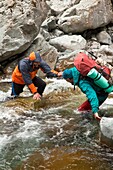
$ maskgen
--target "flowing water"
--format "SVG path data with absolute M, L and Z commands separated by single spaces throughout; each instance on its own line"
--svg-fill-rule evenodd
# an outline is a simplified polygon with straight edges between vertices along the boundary
M 76 107 L 73 105 L 79 101 L 73 99 L 69 102 L 43 109 L 42 107 L 39 111 L 31 110 L 24 110 L 23 108 L 13 107 L 8 108 L 3 105 L 3 102 L 10 93 L 10 86 L 6 89 L 4 84 L 4 89 L 0 93 L 0 102 L 1 100 L 0 109 L 0 170 L 113 170 L 113 150 L 101 144 L 99 140 L 99 129 L 100 131 L 99 122 L 94 120 L 91 114 L 85 114 L 77 112 Z M 102 114 L 107 114 L 113 111 L 108 106 L 112 105 L 113 100 L 109 98 L 103 106 L 105 110 L 101 110 Z M 19 109 L 21 110 L 21 115 L 16 111 Z M 49 87 L 50 91 L 54 86 L 53 85 Z M 55 86 L 54 91 L 60 83 Z

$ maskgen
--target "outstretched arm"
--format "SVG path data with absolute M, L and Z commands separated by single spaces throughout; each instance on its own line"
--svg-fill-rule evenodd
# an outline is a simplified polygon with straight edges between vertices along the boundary
M 88 100 L 90 103 L 92 109 L 93 115 L 94 113 L 94 118 L 98 120 L 100 120 L 101 119 L 98 114 L 99 106 L 99 101 L 97 95 L 95 91 L 92 87 L 88 82 L 89 81 L 81 80 L 80 79 L 79 86 L 80 88 L 85 95 L 86 93 L 86 98 L 87 96 Z
M 43 60 L 42 59 L 40 67 L 42 71 L 46 74 L 47 78 L 58 77 L 59 77 L 58 74 L 58 72 L 50 68 L 50 66 Z

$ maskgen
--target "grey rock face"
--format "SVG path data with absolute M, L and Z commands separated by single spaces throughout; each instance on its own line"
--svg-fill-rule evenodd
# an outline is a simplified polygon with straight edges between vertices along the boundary
M 74 5 L 75 4 L 79 3 L 81 1 L 79 0 L 56 0 L 58 1 L 54 0 L 47 0 L 47 3 L 51 9 L 51 12 L 52 10 L 54 14 L 57 15 L 61 13 L 68 8 Z
M 26 1 L 20 0 L 1 0 L 0 5 L 0 61 L 2 61 L 10 57 L 11 56 L 15 55 L 24 51 L 29 47 L 39 32 L 40 27 L 46 16 L 47 15 L 48 7 L 46 4 L 45 0 L 24 0 Z
M 75 5 L 68 9 L 63 13 L 59 19 L 58 24 L 59 26 L 64 32 L 69 33 L 73 33 L 82 32 L 87 29 L 93 29 L 104 26 L 111 22 L 112 20 L 112 15 L 113 17 L 112 10 L 112 5 L 111 0 L 89 0 L 91 1 L 85 0 L 81 0 L 79 4 Z

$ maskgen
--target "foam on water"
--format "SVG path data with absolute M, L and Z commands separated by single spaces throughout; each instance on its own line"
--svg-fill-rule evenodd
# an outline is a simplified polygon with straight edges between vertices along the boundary
M 12 120 L 12 121 L 16 119 L 20 118 L 20 115 L 17 115 L 14 109 L 12 108 L 9 109 L 9 108 L 2 106 L 0 108 L 0 119 L 3 120 Z
M 16 141 L 23 140 L 21 141 L 26 141 L 32 139 L 37 139 L 35 140 L 39 141 L 43 139 L 43 135 L 42 137 L 41 134 L 43 131 L 41 128 L 41 124 L 35 118 L 31 116 L 32 117 L 21 116 L 23 115 L 17 115 L 13 109 L 9 110 L 6 110 L 6 108 L 1 108 L 2 111 L 0 111 L 0 121 L 2 125 L 2 127 L 0 137 L 0 150 L 1 150 L 6 146 Z
M 5 101 L 7 97 L 9 97 L 11 93 L 11 92 L 10 88 L 7 92 L 0 91 L 0 102 Z
M 0 83 L 6 82 L 7 83 L 11 83 L 13 81 L 11 79 L 7 78 L 3 79 L 2 80 L 1 78 Z
M 2 148 L 3 150 L 3 146 L 4 148 L 11 140 L 11 136 L 9 136 L 5 134 L 1 135 L 0 136 L 0 152 Z
M 25 120 L 24 123 L 24 125 L 18 129 L 18 133 L 16 134 L 16 138 L 21 138 L 26 140 L 28 138 L 32 138 L 38 136 L 40 136 L 41 128 L 40 127 L 40 123 L 39 125 L 38 121 L 34 120 L 36 121 L 30 120 Z
M 46 127 L 47 126 L 53 126 L 54 124 L 55 123 L 55 126 L 59 127 L 59 129 L 61 125 L 66 123 L 66 120 L 63 121 L 61 117 L 57 115 L 55 117 L 55 122 L 54 121 L 50 119 L 46 120 L 45 123 L 47 124 L 45 125 L 43 125 L 35 119 L 22 116 L 23 115 L 18 115 L 14 109 L 12 108 L 10 108 L 10 109 L 1 105 L 0 110 L 0 120 L 5 128 L 7 128 L 7 122 L 11 121 L 9 125 L 11 129 L 12 124 L 16 122 L 17 123 L 16 126 L 18 126 L 18 130 L 15 131 L 15 128 L 9 135 L 6 130 L 3 129 L 2 132 L 3 132 L 0 136 L 0 149 L 1 149 L 7 145 L 7 144 L 19 139 L 26 140 L 29 138 L 35 138 L 35 137 L 40 140 L 41 138 L 40 134 L 41 134 Z M 62 80 L 52 79 L 52 83 L 49 83 L 46 87 L 45 91 L 43 92 L 47 94 L 56 90 L 60 90 L 72 87 L 72 85 L 64 80 Z M 0 101 L 2 102 L 6 100 L 6 98 L 10 96 L 11 92 L 11 88 L 6 92 L 0 91 Z M 26 86 L 22 95 L 24 96 L 28 96 L 29 93 L 27 92 L 29 91 Z M 55 113 L 55 108 L 53 108 L 48 111 L 48 113 L 48 114 Z M 46 111 L 41 110 L 43 111 L 39 113 L 39 117 L 40 116 L 46 112 Z M 12 80 L 9 80 L 5 79 L 7 80 L 2 80 L 2 82 L 9 82 Z M 46 115 L 47 113 L 45 113 L 45 117 L 46 119 Z M 50 81 L 48 78 L 47 81 Z M 22 124 L 21 121 L 21 117 L 22 119 Z M 56 111 L 57 113 L 57 108 Z M 28 112 L 30 112 L 29 110 Z

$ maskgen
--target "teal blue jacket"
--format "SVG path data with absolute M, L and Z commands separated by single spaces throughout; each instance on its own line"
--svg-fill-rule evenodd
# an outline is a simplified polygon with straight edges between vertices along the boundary
M 72 69 L 72 73 L 73 77 L 74 86 L 77 85 L 86 96 L 88 99 L 88 100 L 90 103 L 92 110 L 93 114 L 94 113 L 98 112 L 99 108 L 100 105 L 105 101 L 108 96 L 108 93 L 105 93 L 103 89 L 94 84 L 93 80 L 89 78 L 85 78 L 85 79 L 81 76 L 80 72 L 75 68 L 77 67 L 72 67 L 74 68 L 70 68 Z

